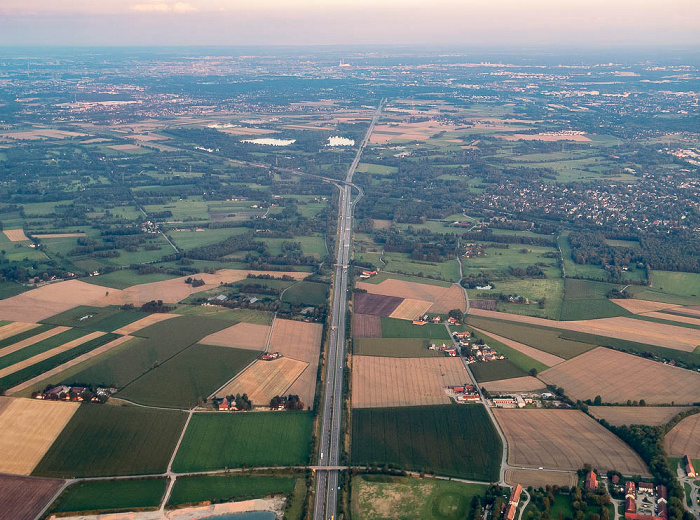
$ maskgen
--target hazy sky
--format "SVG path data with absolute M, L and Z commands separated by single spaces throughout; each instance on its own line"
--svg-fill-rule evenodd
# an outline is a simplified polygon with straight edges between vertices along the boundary
M 700 0 L 359 0 L 0 0 L 0 45 L 166 45 L 323 44 L 460 44 L 486 46 L 518 45 L 589 46 L 632 44 L 688 45 L 700 46 Z

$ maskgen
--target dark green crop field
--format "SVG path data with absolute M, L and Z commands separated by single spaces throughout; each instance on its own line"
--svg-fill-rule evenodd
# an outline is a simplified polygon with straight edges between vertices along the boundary
M 202 471 L 245 466 L 263 466 L 274 465 L 285 466 L 306 464 L 309 460 L 313 414 L 309 412 L 257 412 L 255 413 L 198 413 L 193 416 L 174 462 L 173 470 L 177 472 Z
M 321 305 L 327 300 L 329 292 L 329 285 L 322 283 L 301 281 L 297 283 L 285 290 L 282 297 L 282 301 L 294 304 L 314 305 Z
M 95 404 L 81 406 L 34 470 L 34 475 L 52 477 L 76 477 L 151 474 L 161 473 L 165 471 L 186 419 L 186 414 L 181 412 Z
M 479 383 L 491 381 L 521 377 L 529 375 L 507 359 L 503 360 L 496 360 L 488 362 L 478 362 L 470 364 L 470 368 L 476 379 Z
M 163 478 L 151 478 L 147 479 L 91 481 L 78 483 L 66 489 L 52 507 L 50 511 L 54 513 L 79 512 L 112 512 L 141 510 L 158 508 L 166 488 L 167 480 Z
M 430 470 L 442 475 L 494 482 L 498 480 L 502 449 L 501 441 L 483 405 L 445 405 L 439 406 L 357 409 L 353 411 L 351 459 L 353 464 L 391 464 L 416 470 Z
M 444 325 L 440 324 L 434 324 L 414 325 L 411 321 L 386 317 L 381 317 L 382 337 L 387 338 L 425 338 L 439 340 L 449 340 L 450 336 Z
M 272 495 L 290 495 L 294 489 L 296 478 L 290 477 L 238 475 L 224 475 L 220 476 L 199 476 L 178 478 L 168 502 L 168 506 L 178 506 L 186 504 L 197 504 L 205 501 L 220 502 L 247 500 L 266 497 Z
M 427 339 L 411 338 L 357 338 L 353 340 L 353 353 L 357 355 L 391 357 L 428 357 L 443 356 L 444 354 L 438 351 L 428 349 L 430 343 Z
M 206 398 L 249 364 L 260 355 L 259 351 L 196 344 L 188 348 L 129 384 L 117 396 L 145 405 L 178 408 L 188 408 L 197 404 L 199 397 Z
M 137 310 L 122 310 L 117 306 L 98 307 L 84 306 L 79 306 L 43 320 L 44 323 L 80 328 L 86 328 L 92 330 L 101 330 L 106 332 L 110 332 L 144 317 L 148 314 Z

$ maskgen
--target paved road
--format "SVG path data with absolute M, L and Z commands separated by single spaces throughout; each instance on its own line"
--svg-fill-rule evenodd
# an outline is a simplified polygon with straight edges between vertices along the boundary
M 340 191 L 337 252 L 331 315 L 331 330 L 327 355 L 327 364 L 321 420 L 321 430 L 318 466 L 338 466 L 340 455 L 341 423 L 343 404 L 343 377 L 348 284 L 348 270 L 352 240 L 352 210 L 357 198 L 353 203 L 352 196 L 352 178 L 384 105 L 382 100 L 375 112 L 365 136 L 360 144 L 356 155 L 349 169 L 344 183 L 339 185 Z M 319 520 L 334 518 L 337 510 L 338 470 L 317 471 L 317 482 L 314 509 L 314 519 Z

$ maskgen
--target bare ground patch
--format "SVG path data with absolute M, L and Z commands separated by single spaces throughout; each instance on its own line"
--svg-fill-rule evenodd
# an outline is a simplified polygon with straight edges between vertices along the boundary
M 505 480 L 507 484 L 512 485 L 520 484 L 524 487 L 531 486 L 536 489 L 549 485 L 553 486 L 556 485 L 560 487 L 572 487 L 578 485 L 578 477 L 576 473 L 572 473 L 538 470 L 510 469 L 505 469 Z
M 424 300 L 408 299 L 404 299 L 401 303 L 390 315 L 389 317 L 410 320 L 414 320 L 424 315 L 432 305 L 432 303 Z
M 621 440 L 593 419 L 578 410 L 494 409 L 494 413 L 506 436 L 509 448 L 508 463 L 517 466 L 565 470 L 577 470 L 588 464 L 603 471 L 616 470 L 627 475 L 649 475 L 647 468 L 639 456 Z
M 353 305 L 353 311 L 359 314 L 364 314 L 380 316 L 389 316 L 403 302 L 403 298 L 376 294 L 359 292 L 354 294 Z
M 526 392 L 544 389 L 546 387 L 544 383 L 536 378 L 528 376 L 492 381 L 482 383 L 482 386 L 486 388 L 489 392 L 495 393 Z
M 201 344 L 257 350 L 264 350 L 266 346 L 270 331 L 270 327 L 265 325 L 246 323 L 239 323 L 230 327 L 223 329 L 204 338 L 200 342 Z
M 469 381 L 469 377 L 460 359 L 443 357 L 419 358 L 398 358 L 367 356 L 353 356 L 352 385 L 352 404 L 354 408 L 428 405 L 447 404 L 451 401 L 443 389 L 447 386 L 464 384 Z
M 381 320 L 379 316 L 358 314 L 353 314 L 352 329 L 354 338 L 382 338 L 381 324 Z
M 0 510 L 5 518 L 16 520 L 34 520 L 49 503 L 64 484 L 64 480 L 54 479 L 34 478 L 6 475 L 0 475 Z
M 6 236 L 10 241 L 15 242 L 24 241 L 28 241 L 29 239 L 25 234 L 23 229 L 12 229 L 10 230 L 5 230 L 3 231 Z
M 695 372 L 609 349 L 598 347 L 540 373 L 538 377 L 547 383 L 563 387 L 568 395 L 575 399 L 594 399 L 597 395 L 601 396 L 603 402 L 617 403 L 644 399 L 647 404 L 669 404 L 673 402 L 680 404 L 694 403 L 700 395 L 700 374 Z

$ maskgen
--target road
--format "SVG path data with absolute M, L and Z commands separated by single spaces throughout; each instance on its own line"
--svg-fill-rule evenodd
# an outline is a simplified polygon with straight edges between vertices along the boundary
M 383 99 L 375 112 L 365 135 L 359 146 L 355 157 L 349 169 L 344 184 L 339 184 L 340 192 L 338 216 L 338 240 L 331 315 L 331 328 L 327 358 L 326 377 L 323 391 L 324 395 L 321 413 L 321 427 L 318 466 L 338 466 L 340 455 L 341 423 L 343 407 L 343 374 L 345 354 L 345 342 L 348 284 L 348 272 L 352 242 L 352 209 L 357 200 L 352 200 L 352 179 L 364 149 L 368 142 L 385 103 Z M 317 470 L 317 481 L 314 506 L 314 520 L 333 519 L 336 514 L 339 470 Z

